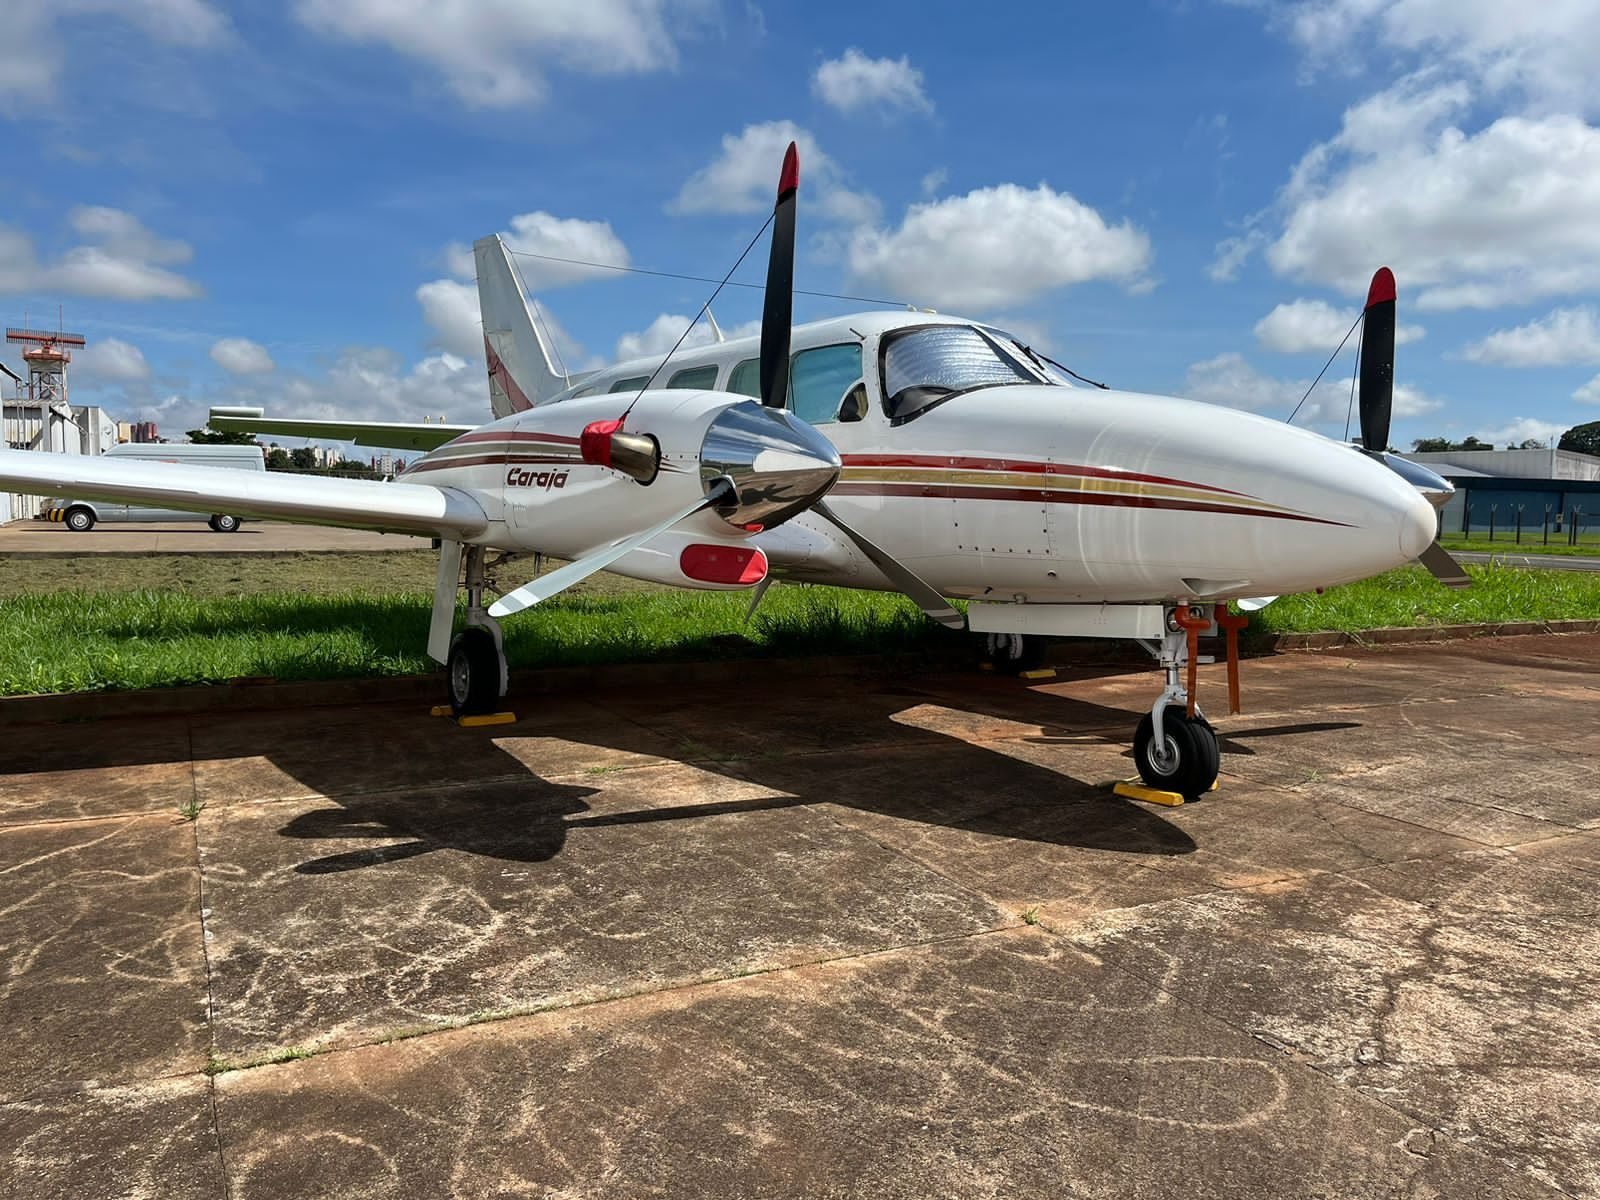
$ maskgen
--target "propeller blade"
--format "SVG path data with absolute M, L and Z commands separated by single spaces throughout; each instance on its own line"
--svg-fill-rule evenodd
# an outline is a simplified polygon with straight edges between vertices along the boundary
M 796 204 L 799 175 L 797 146 L 792 141 L 785 154 L 776 200 L 762 317 L 759 373 L 762 405 L 781 409 L 785 404 L 793 307 L 792 293 L 794 258 Z
M 1437 580 L 1446 586 L 1454 588 L 1465 588 L 1471 586 L 1471 580 L 1459 563 L 1435 541 L 1416 560 L 1431 572 Z
M 537 579 L 501 597 L 488 610 L 491 617 L 500 618 L 513 614 L 547 599 L 603 569 L 632 550 L 656 537 L 681 521 L 724 500 L 726 488 L 714 488 L 711 493 L 644 531 L 616 542 Z
M 1360 364 L 1360 425 L 1362 444 L 1368 453 L 1381 454 L 1387 450 L 1393 396 L 1396 313 L 1396 289 L 1394 277 L 1389 268 L 1381 267 L 1373 277 L 1366 302 Z
M 769 573 L 755 586 L 751 600 L 744 619 L 747 624 L 752 618 L 773 581 L 773 576 Z
M 847 524 L 822 500 L 812 504 L 811 510 L 838 528 L 866 557 L 928 616 L 939 623 L 953 629 L 965 629 L 965 617 L 951 606 L 930 584 Z

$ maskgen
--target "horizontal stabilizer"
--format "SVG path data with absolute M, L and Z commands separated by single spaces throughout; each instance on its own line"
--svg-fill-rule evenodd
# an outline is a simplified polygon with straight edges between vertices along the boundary
M 144 505 L 188 511 L 459 539 L 473 538 L 487 528 L 488 520 L 480 504 L 467 491 L 424 484 L 383 482 L 198 466 L 160 461 L 0 450 L 0 488 L 29 494 Z
M 478 426 L 434 423 L 375 422 L 278 418 L 267 418 L 256 409 L 252 415 L 242 410 L 226 410 L 212 409 L 208 421 L 208 427 L 215 431 L 274 435 L 333 441 L 348 441 L 360 446 L 426 452 L 443 445 Z

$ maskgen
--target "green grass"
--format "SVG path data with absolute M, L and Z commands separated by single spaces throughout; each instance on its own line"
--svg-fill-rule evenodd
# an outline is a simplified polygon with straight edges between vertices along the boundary
M 267 594 L 201 598 L 168 591 L 141 590 L 127 593 L 75 592 L 23 595 L 0 601 L 0 695 L 183 685 L 257 676 L 296 680 L 423 673 L 433 668 L 425 653 L 430 597 L 425 593 L 390 595 L 350 592 L 332 595 Z M 513 667 L 580 666 L 633 661 L 918 651 L 952 642 L 958 636 L 930 623 L 906 600 L 890 595 L 821 588 L 774 588 L 749 624 L 743 620 L 749 601 L 745 594 L 669 591 L 645 594 L 563 596 L 505 624 L 507 652 Z
M 1482 535 L 1476 534 L 1469 538 L 1447 535 L 1439 540 L 1445 549 L 1510 555 L 1542 555 L 1600 557 L 1600 538 L 1586 536 L 1575 546 L 1568 546 L 1565 535 L 1552 535 L 1550 545 L 1543 545 L 1538 529 L 1530 533 L 1525 530 L 1522 543 L 1515 542 L 1513 533 L 1501 530 L 1493 541 Z
M 43 590 L 35 574 L 32 589 L 0 592 L 0 695 L 214 683 L 252 675 L 294 680 L 422 674 L 435 668 L 424 652 L 430 598 L 426 566 L 402 556 L 378 569 L 377 556 L 320 556 L 321 564 L 296 566 L 293 590 L 231 591 L 236 584 L 259 590 L 272 584 L 277 563 L 208 564 L 214 579 L 133 590 Z M 567 594 L 506 622 L 507 651 L 514 667 L 583 666 L 623 662 L 874 653 L 922 654 L 976 649 L 976 638 L 936 627 L 900 596 L 817 587 L 775 587 L 747 624 L 748 593 L 691 592 L 644 587 L 609 578 L 594 589 Z M 1416 567 L 1317 595 L 1286 597 L 1253 618 L 1256 633 L 1600 617 L 1600 573 L 1538 571 L 1468 566 L 1477 586 L 1461 593 L 1445 589 Z M 117 566 L 123 578 L 160 578 L 176 569 L 153 556 Z M 388 573 L 406 581 L 403 591 L 352 590 L 345 581 Z M 39 563 L 12 558 L 2 573 L 14 590 Z
M 1475 586 L 1457 591 L 1440 586 L 1425 570 L 1414 566 L 1323 593 L 1285 597 L 1253 616 L 1252 629 L 1268 633 L 1338 630 L 1349 631 L 1388 627 L 1600 618 L 1600 572 L 1529 570 L 1494 564 L 1465 567 Z

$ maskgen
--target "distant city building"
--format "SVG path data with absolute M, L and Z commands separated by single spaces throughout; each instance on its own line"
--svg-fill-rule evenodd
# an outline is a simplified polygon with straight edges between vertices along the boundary
M 156 422 L 134 422 L 131 427 L 131 441 L 142 444 L 152 444 L 160 441 Z
M 125 421 L 118 421 L 116 424 L 117 442 L 121 443 L 131 443 L 133 440 L 133 427 L 132 423 Z

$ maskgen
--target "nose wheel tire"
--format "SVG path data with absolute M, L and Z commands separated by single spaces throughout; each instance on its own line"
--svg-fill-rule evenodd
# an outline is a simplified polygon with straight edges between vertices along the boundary
M 1209 791 L 1215 782 L 1220 768 L 1220 752 L 1214 730 L 1202 717 L 1189 718 L 1183 708 L 1174 706 L 1166 709 L 1163 716 L 1164 735 L 1161 746 L 1156 744 L 1153 717 L 1147 713 L 1140 721 L 1134 737 L 1134 755 L 1141 778 L 1152 787 L 1177 793 L 1188 799 L 1195 799 Z
M 455 716 L 479 715 L 495 711 L 500 695 L 500 675 L 499 650 L 491 633 L 481 627 L 468 627 L 454 638 L 447 659 L 447 681 L 449 702 Z

